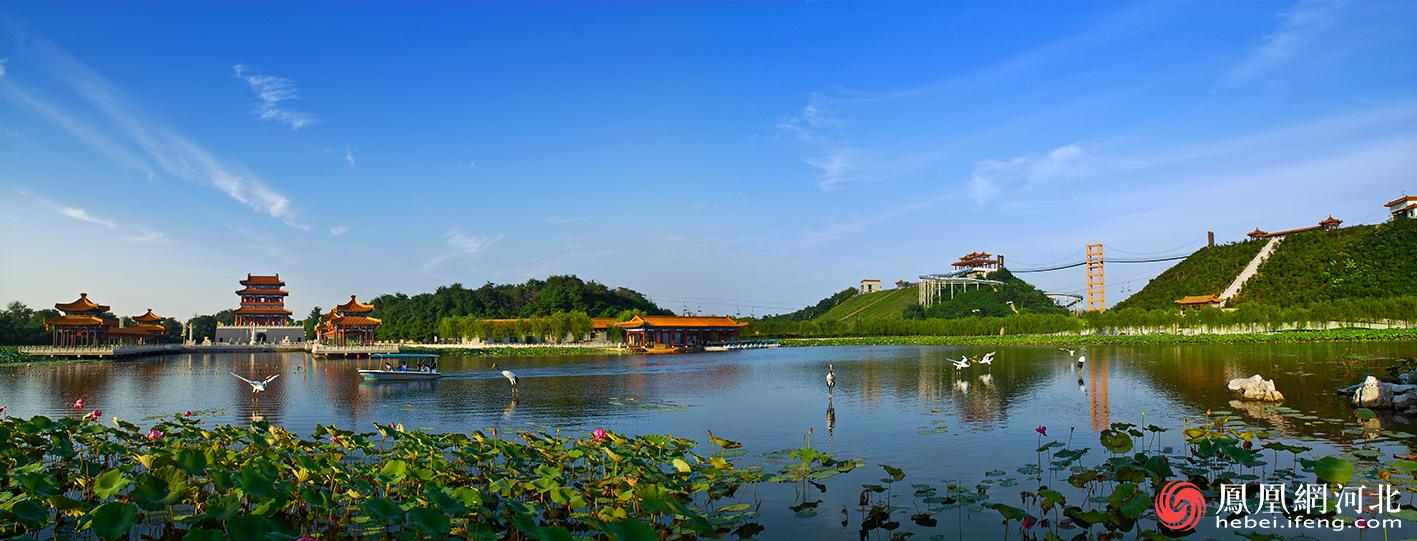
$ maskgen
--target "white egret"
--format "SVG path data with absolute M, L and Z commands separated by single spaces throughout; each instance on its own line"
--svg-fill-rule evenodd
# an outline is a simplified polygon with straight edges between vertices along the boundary
M 946 359 L 951 361 L 954 365 L 956 369 L 961 369 L 966 368 L 970 365 L 970 361 L 967 356 L 963 356 L 958 360 Z
M 991 365 L 993 360 L 993 358 L 996 352 L 991 351 L 990 353 L 984 355 L 984 357 L 978 362 L 982 364 L 986 364 Z
M 519 379 L 517 375 L 512 372 L 508 370 L 500 370 L 500 374 L 508 380 L 509 380 L 514 390 L 516 390 Z M 492 366 L 493 370 L 498 370 L 497 364 L 495 362 Z
M 1065 351 L 1069 353 L 1070 357 L 1074 357 L 1076 355 L 1077 351 L 1081 350 L 1083 348 L 1075 349 L 1071 349 L 1059 347 L 1058 349 Z
M 263 381 L 254 381 L 238 375 L 233 372 L 230 374 L 235 376 L 251 385 L 253 393 L 258 393 L 264 391 L 267 384 L 273 380 L 280 376 L 280 374 L 273 375 Z
M 828 387 L 831 388 L 835 386 L 835 381 L 834 370 L 832 364 L 829 364 L 829 371 L 825 378 Z

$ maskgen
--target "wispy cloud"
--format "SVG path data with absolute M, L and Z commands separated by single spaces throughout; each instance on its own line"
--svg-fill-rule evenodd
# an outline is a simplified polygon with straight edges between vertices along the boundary
M 108 229 L 116 229 L 119 225 L 111 220 L 96 217 L 90 214 L 83 209 L 70 207 L 63 207 L 61 206 L 56 209 L 61 213 L 72 218 L 100 225 Z
M 469 256 L 484 251 L 504 237 L 500 234 L 493 239 L 486 236 L 472 236 L 467 234 L 460 229 L 456 228 L 443 235 L 443 239 L 448 247 L 447 251 L 429 260 L 424 266 L 425 271 L 453 258 Z
M 545 222 L 551 224 L 562 224 L 572 222 L 576 220 L 568 218 L 564 218 L 557 216 L 549 216 L 545 218 Z
M 334 227 L 329 230 L 331 236 L 337 236 L 346 232 L 351 228 L 344 226 L 337 226 L 339 227 Z
M 355 165 L 355 161 L 352 155 L 352 148 L 347 144 L 346 150 L 346 154 L 345 159 L 349 162 L 352 167 Z
M 1065 167 L 1075 164 L 1084 153 L 1083 149 L 1075 145 L 1068 145 L 1056 149 L 1043 156 L 1025 156 L 1006 161 L 992 160 L 980 160 L 975 162 L 975 170 L 968 184 L 976 201 L 981 204 L 985 203 L 1005 187 L 1020 182 L 1032 183 L 1042 181 L 1063 174 Z
M 163 233 L 142 228 L 138 228 L 142 231 L 142 235 L 123 237 L 123 240 L 136 243 L 157 243 L 166 242 Z
M 0 77 L 4 77 L 6 74 L 5 65 L 10 58 L 6 57 L 4 58 L 0 58 Z
M 1224 83 L 1233 85 L 1240 84 L 1273 70 L 1304 52 L 1319 34 L 1333 26 L 1343 8 L 1348 4 L 1347 0 L 1301 0 L 1294 8 L 1282 14 L 1279 28 L 1273 33 L 1265 36 L 1262 42 L 1244 61 L 1230 69 L 1223 78 Z
M 123 92 L 96 71 L 74 58 L 60 47 L 16 24 L 6 20 L 5 29 L 22 38 L 39 57 L 40 64 L 107 116 L 133 143 L 142 148 L 161 169 L 172 175 L 194 183 L 210 185 L 251 208 L 281 220 L 288 225 L 308 230 L 309 226 L 296 223 L 289 199 L 266 185 L 257 175 L 239 166 L 224 163 L 205 148 L 173 130 L 162 127 L 155 122 L 142 120 L 126 103 Z M 124 149 L 48 103 L 20 91 L 12 85 L 0 83 L 4 95 L 32 109 L 122 163 L 152 174 L 146 163 Z
M 300 99 L 299 92 L 293 81 L 285 78 L 266 75 L 246 73 L 248 69 L 244 64 L 238 64 L 233 67 L 236 76 L 247 83 L 260 100 L 255 108 L 255 114 L 263 120 L 271 120 L 288 125 L 294 130 L 316 121 L 313 115 L 282 106 L 281 102 L 289 100 Z

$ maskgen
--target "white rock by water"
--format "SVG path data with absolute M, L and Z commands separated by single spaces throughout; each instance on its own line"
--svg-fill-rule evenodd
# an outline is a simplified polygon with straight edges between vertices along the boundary
M 1285 400 L 1283 395 L 1276 390 L 1272 380 L 1266 380 L 1257 374 L 1249 378 L 1240 378 L 1231 380 L 1228 385 L 1229 390 L 1243 391 L 1243 399 L 1276 402 Z
M 1353 393 L 1352 402 L 1354 406 L 1370 408 L 1393 408 L 1393 391 L 1391 385 L 1381 381 L 1373 376 L 1369 376 Z

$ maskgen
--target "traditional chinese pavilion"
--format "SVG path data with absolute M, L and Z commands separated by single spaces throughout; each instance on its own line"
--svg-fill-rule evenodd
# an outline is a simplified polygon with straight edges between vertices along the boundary
M 615 324 L 625 330 L 628 346 L 633 347 L 644 347 L 650 344 L 662 344 L 677 347 L 699 347 L 712 342 L 732 341 L 737 339 L 740 331 L 748 323 L 736 322 L 730 317 L 635 316 L 632 320 Z
M 138 324 L 126 327 L 121 326 L 119 321 L 107 314 L 110 306 L 98 304 L 88 299 L 86 293 L 81 293 L 80 299 L 70 303 L 56 303 L 55 308 L 63 312 L 63 316 L 45 319 L 46 327 L 53 335 L 52 345 L 57 346 L 102 346 L 155 344 L 166 330 L 156 323 L 164 319 L 152 313 L 151 309 L 144 315 L 133 318 Z
M 281 288 L 286 285 L 277 274 L 273 276 L 257 276 L 249 274 L 247 279 L 240 282 L 245 287 L 235 293 L 241 296 L 241 306 L 233 312 L 236 326 L 284 326 L 292 324 L 291 311 L 284 307 L 285 298 L 289 293 Z
M 1174 301 L 1181 308 L 1183 313 L 1187 310 L 1192 309 L 1198 309 L 1210 306 L 1216 307 L 1220 307 L 1224 306 L 1224 302 L 1215 295 L 1198 295 L 1196 296 L 1188 296 L 1178 300 Z
M 960 260 L 951 264 L 958 270 L 970 269 L 983 272 L 996 270 L 1002 266 L 1002 256 L 998 259 L 991 259 L 991 254 L 980 252 L 974 252 L 960 258 Z
M 54 346 L 91 346 L 108 345 L 108 330 L 117 326 L 116 322 L 103 316 L 111 307 L 98 304 L 88 299 L 86 293 L 81 293 L 81 297 L 72 303 L 55 303 L 55 308 L 63 312 L 62 316 L 45 319 L 46 329 L 52 332 Z
M 374 306 L 357 302 L 355 295 L 351 295 L 349 302 L 334 307 L 331 313 L 322 317 L 320 325 L 316 328 L 321 344 L 339 346 L 351 345 L 372 345 L 376 337 L 376 331 L 383 321 L 368 316 L 374 311 Z

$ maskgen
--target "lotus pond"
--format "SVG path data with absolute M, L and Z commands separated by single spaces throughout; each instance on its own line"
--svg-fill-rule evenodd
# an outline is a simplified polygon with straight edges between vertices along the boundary
M 1413 482 L 1413 421 L 1399 415 L 1357 416 L 1335 389 L 1417 354 L 1417 342 L 1089 347 L 1081 368 L 1055 347 L 860 346 L 797 348 L 683 355 L 495 359 L 521 378 L 515 393 L 486 358 L 443 357 L 441 381 L 364 382 L 354 369 L 375 367 L 369 360 L 317 360 L 302 354 L 194 354 L 111 363 L 0 366 L 0 402 L 10 420 L 0 430 L 9 472 L 0 495 L 0 535 L 116 537 L 104 524 L 137 524 L 127 534 L 155 538 L 442 537 L 556 538 L 593 535 L 789 539 L 813 536 L 836 539 L 1150 538 L 1157 527 L 1151 498 L 1167 479 L 1191 479 L 1214 507 L 1220 484 L 1251 483 L 1251 499 L 1261 483 L 1316 483 L 1323 477 L 1393 484 L 1410 507 Z M 1405 510 L 1386 531 L 1241 528 L 1243 532 L 1338 539 L 1417 537 L 1417 511 Z M 1254 374 L 1272 378 L 1288 400 L 1278 407 L 1238 402 L 1224 383 Z M 957 369 L 947 359 L 998 349 L 994 364 Z M 1207 517 L 1193 538 L 1235 538 Z M 230 371 L 253 379 L 282 374 L 257 396 Z M 838 379 L 834 390 L 824 384 L 829 363 Z M 101 409 L 97 421 L 80 417 Z

